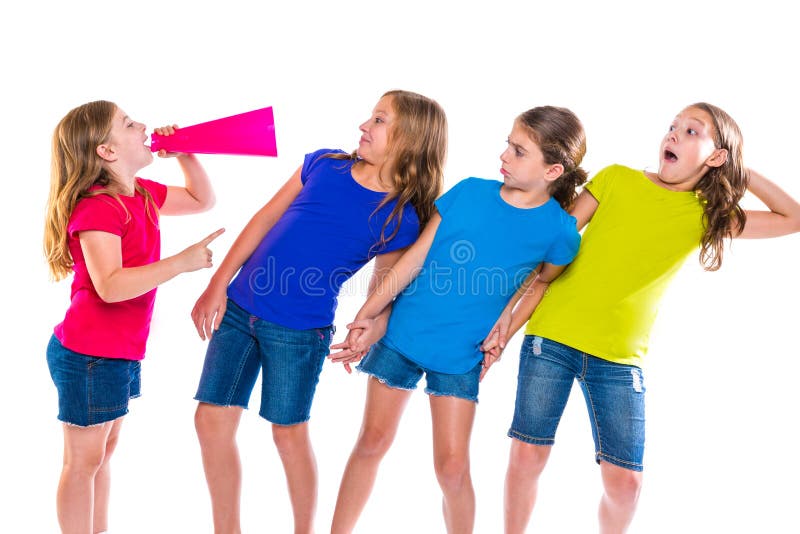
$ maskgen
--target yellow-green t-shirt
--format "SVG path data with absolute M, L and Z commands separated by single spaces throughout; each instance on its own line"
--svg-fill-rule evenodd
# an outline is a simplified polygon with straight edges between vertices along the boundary
M 600 204 L 584 232 L 581 246 L 574 261 L 561 276 L 552 283 L 527 325 L 526 334 L 544 337 L 598 357 L 618 363 L 640 366 L 647 349 L 649 335 L 662 294 L 689 254 L 697 249 L 704 231 L 702 204 L 693 192 L 674 192 L 654 184 L 643 172 L 619 165 L 612 165 L 600 171 L 585 187 Z

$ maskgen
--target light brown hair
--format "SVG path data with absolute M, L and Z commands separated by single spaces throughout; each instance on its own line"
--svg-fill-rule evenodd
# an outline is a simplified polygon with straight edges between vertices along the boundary
M 746 215 L 739 203 L 747 188 L 748 178 L 742 155 L 743 138 L 737 123 L 722 109 L 704 102 L 699 102 L 688 107 L 705 111 L 712 118 L 715 147 L 727 150 L 727 159 L 723 165 L 710 168 L 696 185 L 695 190 L 704 207 L 703 219 L 705 231 L 701 240 L 700 261 L 706 270 L 711 271 L 719 269 L 722 263 L 724 248 L 724 240 L 739 234 L 744 228 L 746 221 Z
M 547 165 L 560 164 L 564 169 L 563 174 L 548 185 L 548 192 L 566 210 L 570 209 L 578 194 L 577 188 L 586 182 L 588 174 L 580 165 L 586 152 L 586 136 L 581 122 L 573 112 L 566 108 L 550 106 L 541 106 L 530 109 L 518 116 L 516 120 L 529 134 L 539 147 L 543 155 L 544 161 Z

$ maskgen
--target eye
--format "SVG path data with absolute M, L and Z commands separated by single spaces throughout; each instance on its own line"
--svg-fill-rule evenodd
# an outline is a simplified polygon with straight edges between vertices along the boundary
M 693 128 L 690 128 L 686 130 L 689 135 L 697 135 L 697 131 L 694 129 Z
M 668 129 L 669 132 L 671 132 L 675 130 L 676 129 L 675 125 L 670 125 Z
M 382 118 L 376 117 L 374 122 L 377 124 L 380 124 L 384 122 Z

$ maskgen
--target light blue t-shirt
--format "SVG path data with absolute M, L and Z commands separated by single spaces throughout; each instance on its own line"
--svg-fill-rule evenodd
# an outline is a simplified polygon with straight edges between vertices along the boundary
M 570 263 L 578 251 L 580 236 L 576 228 L 576 219 L 564 211 L 553 198 L 537 208 L 522 209 L 512 206 L 500 197 L 501 181 L 469 178 L 460 182 L 435 202 L 442 218 L 421 272 L 409 286 L 395 300 L 383 342 L 427 370 L 451 374 L 462 374 L 473 368 L 483 357 L 480 345 L 510 298 L 532 270 L 541 262 L 563 265 Z
M 257 317 L 292 329 L 305 329 L 325 327 L 333 323 L 339 291 L 343 283 L 377 254 L 381 254 L 410 245 L 419 236 L 419 222 L 414 207 L 408 204 L 404 207 L 399 231 L 391 240 L 381 245 L 381 229 L 396 203 L 394 199 L 377 209 L 387 194 L 367 189 L 356 182 L 351 173 L 353 161 L 329 158 L 326 154 L 343 152 L 324 149 L 306 155 L 301 172 L 303 188 L 286 211 L 265 236 L 228 288 L 228 296 L 241 307 Z M 398 223 L 395 218 L 384 231 L 384 238 L 391 236 Z

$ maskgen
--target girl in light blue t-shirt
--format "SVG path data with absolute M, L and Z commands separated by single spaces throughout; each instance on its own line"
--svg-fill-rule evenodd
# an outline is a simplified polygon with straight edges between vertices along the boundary
M 503 181 L 470 178 L 463 180 L 436 201 L 437 210 L 417 241 L 384 274 L 357 315 L 346 340 L 332 349 L 343 349 L 330 358 L 348 365 L 362 359 L 358 369 L 370 375 L 363 426 L 342 478 L 331 533 L 351 532 L 367 500 L 382 458 L 390 446 L 408 398 L 421 377 L 425 374 L 433 422 L 435 468 L 444 498 L 445 521 L 449 531 L 469 532 L 474 524 L 475 499 L 469 472 L 469 439 L 474 418 L 480 380 L 494 360 L 480 352 L 481 343 L 510 298 L 527 280 L 536 276 L 551 280 L 573 260 L 580 242 L 575 219 L 566 212 L 587 176 L 579 165 L 585 152 L 585 135 L 581 123 L 570 110 L 553 107 L 538 107 L 521 114 L 514 122 L 505 151 L 501 155 Z

